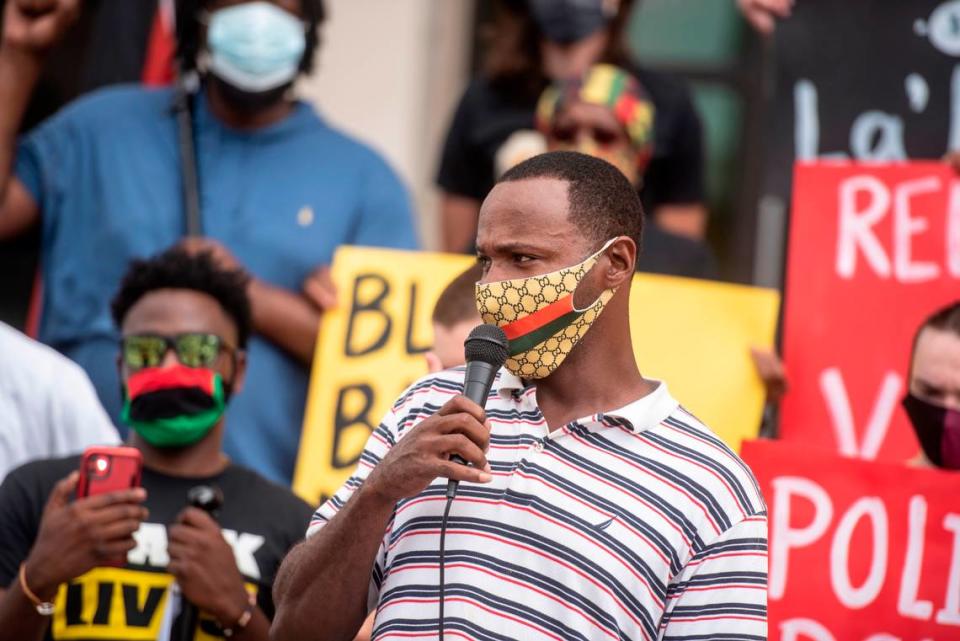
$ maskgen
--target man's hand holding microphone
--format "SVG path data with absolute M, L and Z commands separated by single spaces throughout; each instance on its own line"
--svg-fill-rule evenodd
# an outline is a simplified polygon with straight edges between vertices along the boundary
M 419 494 L 438 477 L 449 478 L 447 497 L 453 498 L 459 481 L 487 483 L 493 478 L 485 455 L 489 444 L 490 425 L 485 416 L 484 407 L 493 382 L 508 353 L 508 341 L 500 327 L 484 324 L 476 327 L 465 341 L 465 371 L 463 393 L 444 404 L 437 413 L 421 422 L 399 441 L 376 467 L 365 483 L 369 491 L 393 502 Z
M 437 478 L 442 477 L 452 480 L 486 483 L 492 479 L 485 454 L 489 440 L 489 426 L 483 409 L 476 403 L 463 396 L 456 396 L 442 406 L 439 411 L 410 430 L 377 465 L 364 484 L 368 491 L 391 503 L 419 494 Z M 454 456 L 459 456 L 473 467 L 450 460 Z

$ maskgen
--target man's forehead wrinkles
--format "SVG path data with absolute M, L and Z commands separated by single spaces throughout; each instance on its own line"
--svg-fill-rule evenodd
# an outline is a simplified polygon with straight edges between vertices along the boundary
M 498 227 L 519 228 L 523 228 L 527 225 L 527 221 L 529 217 L 538 215 L 533 206 L 528 207 L 524 207 L 522 203 L 511 202 L 507 203 L 497 202 L 481 210 L 481 214 L 480 219 L 489 223 L 492 219 L 496 223 Z
M 540 250 L 553 245 L 541 242 L 540 243 L 515 240 L 505 240 L 501 242 L 492 241 L 483 249 L 495 253 L 503 253 L 530 250 Z
M 516 252 L 526 250 L 534 250 L 540 252 L 556 249 L 557 243 L 567 239 L 568 235 L 556 230 L 543 230 L 536 233 L 530 233 L 522 235 L 506 234 L 492 234 L 483 238 L 478 238 L 477 249 L 487 253 L 501 253 Z
M 512 208 L 491 210 L 480 218 L 479 231 L 482 236 L 487 236 L 507 234 L 520 236 L 541 237 L 545 236 L 558 237 L 564 236 L 569 230 L 561 229 L 568 220 L 565 214 L 550 219 L 541 212 L 511 207 Z

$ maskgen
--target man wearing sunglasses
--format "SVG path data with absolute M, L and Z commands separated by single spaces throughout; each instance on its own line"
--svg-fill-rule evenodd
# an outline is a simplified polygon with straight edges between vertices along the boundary
M 222 451 L 226 405 L 243 386 L 251 319 L 243 272 L 221 269 L 210 254 L 174 249 L 149 260 L 133 262 L 111 306 L 122 335 L 118 360 L 124 402 L 121 416 L 131 429 L 128 444 L 140 450 L 143 458 L 142 487 L 74 500 L 79 456 L 33 462 L 11 472 L 0 489 L 0 586 L 0 639 L 178 639 L 180 594 L 200 611 L 198 628 L 213 638 L 267 639 L 273 578 L 283 556 L 302 536 L 312 509 L 287 490 L 230 461 Z M 214 517 L 185 503 L 188 491 L 198 485 L 216 486 L 223 492 L 223 504 Z

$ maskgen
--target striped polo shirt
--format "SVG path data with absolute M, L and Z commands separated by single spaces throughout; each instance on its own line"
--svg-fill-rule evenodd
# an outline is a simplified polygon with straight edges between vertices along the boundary
M 651 393 L 619 409 L 589 416 L 554 429 L 547 425 L 536 403 L 536 389 L 501 369 L 485 407 L 492 426 L 487 457 L 494 475 L 490 484 L 462 483 L 449 515 L 446 543 L 445 629 L 447 638 L 486 640 L 733 640 L 766 639 L 767 527 L 765 505 L 751 471 L 724 443 L 673 399 L 662 381 Z M 388 525 L 371 576 L 370 607 L 377 609 L 373 640 L 436 638 L 438 625 L 438 545 L 446 479 L 437 479 L 419 495 L 399 502 Z M 368 441 L 354 476 L 316 512 L 307 535 L 319 532 L 401 437 L 462 390 L 463 367 L 422 378 L 401 396 Z

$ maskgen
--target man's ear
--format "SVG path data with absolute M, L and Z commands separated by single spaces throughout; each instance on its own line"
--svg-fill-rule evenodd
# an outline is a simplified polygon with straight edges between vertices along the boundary
M 428 368 L 428 373 L 434 374 L 444 370 L 443 365 L 438 355 L 432 351 L 428 351 L 423 354 Z
M 245 382 L 246 369 L 247 365 L 247 354 L 245 350 L 237 349 L 235 353 L 233 378 L 231 385 L 231 396 L 234 396 L 242 390 Z
M 616 288 L 621 286 L 632 278 L 636 268 L 637 246 L 634 240 L 627 236 L 620 236 L 615 239 L 605 253 L 607 259 L 606 268 L 604 272 L 605 288 Z

